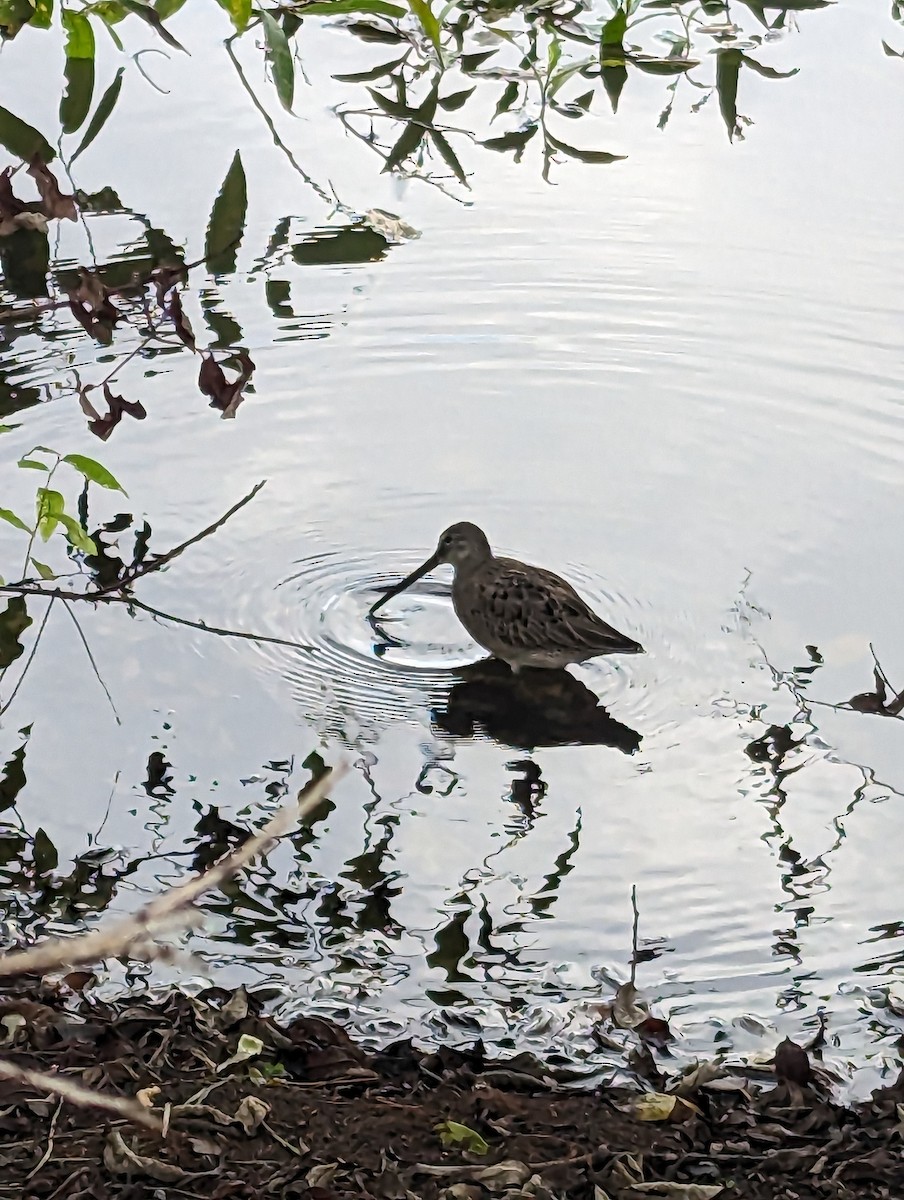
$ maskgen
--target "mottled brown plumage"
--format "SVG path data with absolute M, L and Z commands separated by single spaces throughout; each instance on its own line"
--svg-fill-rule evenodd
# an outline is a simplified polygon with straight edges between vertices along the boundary
M 492 655 L 508 663 L 515 672 L 522 667 L 560 668 L 606 653 L 642 653 L 642 646 L 600 619 L 567 581 L 550 571 L 512 559 L 495 557 L 484 533 L 473 523 L 461 522 L 449 527 L 440 537 L 436 551 L 424 564 L 382 595 L 370 610 L 370 614 L 442 562 L 449 562 L 455 570 L 452 592 L 454 610 L 469 634 Z

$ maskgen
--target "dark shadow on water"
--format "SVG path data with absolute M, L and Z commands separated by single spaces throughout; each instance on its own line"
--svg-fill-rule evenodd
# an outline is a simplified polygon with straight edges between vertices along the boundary
M 605 745 L 633 755 L 639 748 L 642 735 L 612 717 L 594 693 L 566 670 L 524 670 L 516 674 L 496 659 L 487 659 L 460 669 L 457 674 L 461 677 L 448 694 L 445 709 L 433 709 L 432 719 L 437 729 L 458 737 L 473 737 L 483 733 L 497 741 L 518 749 L 567 745 Z

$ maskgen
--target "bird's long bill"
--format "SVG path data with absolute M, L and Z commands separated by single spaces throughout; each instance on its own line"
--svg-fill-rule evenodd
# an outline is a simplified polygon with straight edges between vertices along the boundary
M 435 568 L 440 560 L 438 553 L 434 553 L 419 567 L 401 581 L 382 594 L 369 610 L 368 615 L 372 615 L 388 601 L 405 590 L 423 576 Z

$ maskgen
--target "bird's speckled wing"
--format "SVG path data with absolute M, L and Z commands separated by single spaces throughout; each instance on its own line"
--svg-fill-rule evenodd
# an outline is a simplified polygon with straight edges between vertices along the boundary
M 570 585 L 555 573 L 510 559 L 496 558 L 464 581 L 461 589 L 454 589 L 455 606 L 459 617 L 475 638 L 485 646 L 506 645 L 523 652 L 584 649 L 600 652 L 639 649 L 639 645 L 600 619 Z

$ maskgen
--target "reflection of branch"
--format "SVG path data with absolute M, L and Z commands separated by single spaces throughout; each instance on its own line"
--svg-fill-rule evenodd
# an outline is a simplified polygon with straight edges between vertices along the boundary
M 300 650 L 312 650 L 311 646 L 271 636 L 254 634 L 249 632 L 233 630 L 212 626 L 202 621 L 196 621 L 166 613 L 132 597 L 122 598 L 131 607 L 135 607 L 161 619 L 180 625 L 197 629 L 220 636 L 237 638 L 278 645 Z
M 33 947 L 0 955 L 0 978 L 55 971 L 65 967 L 94 964 L 111 957 L 129 957 L 150 961 L 162 954 L 152 941 L 162 933 L 191 923 L 195 902 L 205 893 L 219 888 L 256 857 L 265 853 L 301 820 L 312 815 L 326 797 L 338 772 L 330 771 L 300 795 L 297 802 L 280 808 L 261 830 L 206 871 L 160 894 L 127 918 L 78 936 L 49 939 Z
M 64 608 L 74 624 L 95 675 L 103 690 L 108 700 L 117 724 L 121 725 L 122 723 L 110 692 L 100 673 L 95 659 L 83 630 L 72 608 L 69 603 L 64 603 Z
M 335 107 L 334 112 L 347 132 L 362 142 L 378 155 L 385 164 L 389 157 L 373 139 L 355 128 L 347 117 L 358 115 L 373 117 L 367 110 L 341 110 Z M 436 188 L 449 198 L 465 206 L 470 206 L 472 201 L 457 195 L 446 187 L 442 181 L 415 170 L 406 170 L 403 164 L 399 164 L 393 169 L 404 179 L 423 182 Z M 408 124 L 420 125 L 428 133 L 432 126 L 423 122 L 412 121 Z M 466 133 L 473 141 L 477 140 L 473 134 L 464 130 L 454 130 Z
M 245 77 L 240 64 L 232 48 L 233 35 L 224 42 L 225 49 L 235 69 L 241 84 L 251 100 L 254 106 L 263 118 L 272 136 L 274 143 L 285 155 L 293 168 L 310 188 L 328 205 L 332 205 L 332 200 L 328 193 L 307 174 L 297 161 L 291 151 L 281 139 L 269 114 L 261 103 Z

